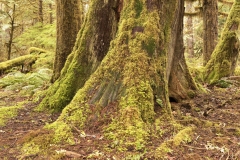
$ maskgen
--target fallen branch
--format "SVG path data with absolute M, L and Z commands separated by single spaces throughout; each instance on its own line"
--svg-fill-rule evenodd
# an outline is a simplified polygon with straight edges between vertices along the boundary
M 79 158 L 84 156 L 75 152 L 69 151 L 65 151 L 65 156 L 69 157 L 70 158 Z
M 38 57 L 37 55 L 29 54 L 31 55 L 26 55 L 10 60 L 3 62 L 0 63 L 0 75 L 4 74 L 5 71 L 14 67 L 21 66 L 21 71 L 26 71 L 24 70 L 30 71 L 32 69 L 32 65 L 34 64 Z

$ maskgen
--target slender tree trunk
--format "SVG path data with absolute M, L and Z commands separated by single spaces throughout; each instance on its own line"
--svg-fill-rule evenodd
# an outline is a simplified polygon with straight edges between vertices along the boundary
M 175 100 L 177 102 L 182 100 L 183 99 L 192 98 L 192 96 L 194 96 L 196 91 L 198 90 L 196 85 L 189 71 L 184 55 L 183 33 L 183 28 L 184 6 L 184 0 L 179 0 L 178 7 L 180 9 L 175 12 L 175 22 L 173 23 L 172 36 L 171 35 L 172 40 L 170 44 L 168 57 L 168 61 L 171 66 L 167 70 L 168 73 L 170 73 L 168 77 L 169 77 L 169 96 Z M 172 63 L 171 64 L 170 59 L 172 59 Z M 171 52 L 173 56 L 171 58 Z
M 52 81 L 52 82 L 56 81 L 59 77 L 62 69 L 63 68 L 65 63 L 68 56 L 71 52 L 74 46 L 74 44 L 76 40 L 77 34 L 80 29 L 82 21 L 83 21 L 80 17 L 81 12 L 79 9 L 80 5 L 82 5 L 79 0 L 57 0 L 57 40 L 55 57 L 53 74 Z
M 194 55 L 194 44 L 193 29 L 193 17 L 191 16 L 187 16 L 186 19 L 186 28 L 187 32 L 186 36 L 187 34 L 186 42 L 187 48 L 187 52 L 190 57 L 193 57 Z M 194 2 L 188 1 L 184 2 L 186 3 L 186 12 L 187 12 L 191 13 L 192 11 L 193 6 L 192 3 Z
M 53 14 L 52 3 L 49 3 L 49 11 L 50 9 L 49 18 L 49 23 L 52 24 L 53 24 Z
M 11 59 L 12 45 L 13 41 L 14 29 L 15 25 L 14 27 L 15 23 L 15 4 L 13 4 L 13 11 L 11 17 L 10 15 L 11 23 L 10 21 L 11 27 L 9 33 L 10 37 L 7 45 L 8 49 L 7 59 L 10 60 Z
M 233 75 L 236 65 L 239 53 L 240 43 L 236 32 L 239 30 L 240 18 L 240 0 L 235 0 L 235 2 L 230 12 L 221 35 L 221 37 L 210 59 L 205 68 L 205 78 L 207 82 L 211 84 L 216 82 L 223 77 L 227 77 Z
M 41 103 L 40 108 L 44 108 L 46 107 L 53 110 L 60 110 L 64 108 L 72 99 L 78 89 L 82 87 L 91 74 L 93 72 L 94 72 L 102 60 L 105 56 L 110 46 L 110 42 L 116 34 L 117 22 L 113 8 L 117 7 L 115 1 L 108 2 L 97 0 L 95 1 L 91 2 L 87 17 L 78 35 L 77 40 L 74 47 L 72 53 L 68 57 L 64 67 L 59 78 L 49 89 L 47 95 Z M 65 0 L 65 2 L 69 3 L 69 0 Z M 69 8 L 71 13 L 72 8 Z M 56 57 L 58 59 L 60 55 Z M 61 45 L 58 46 L 61 47 Z
M 38 19 L 39 17 L 38 22 L 39 22 L 43 24 L 43 0 L 39 0 L 39 5 L 38 16 L 39 16 Z
M 217 43 L 218 35 L 218 7 L 217 0 L 204 0 L 203 3 L 203 24 L 204 28 L 203 37 L 203 45 L 204 43 L 203 50 L 203 65 L 205 66 L 210 59 L 212 53 Z

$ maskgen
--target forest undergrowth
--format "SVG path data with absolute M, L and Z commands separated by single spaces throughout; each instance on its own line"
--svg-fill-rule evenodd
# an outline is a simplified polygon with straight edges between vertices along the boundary
M 224 159 L 229 160 L 235 160 L 240 159 L 240 86 L 240 78 L 236 77 L 221 80 L 218 84 L 214 86 L 202 85 L 206 92 L 195 96 L 193 99 L 177 102 L 171 99 L 172 112 L 174 119 L 174 125 L 168 123 L 161 124 L 161 128 L 154 128 L 152 129 L 161 132 L 159 136 L 151 135 L 146 145 L 145 150 L 134 151 L 130 148 L 126 151 L 120 152 L 114 149 L 115 142 L 111 142 L 105 138 L 100 128 L 104 127 L 105 121 L 92 121 L 91 128 L 86 127 L 83 132 L 73 127 L 75 140 L 75 145 L 63 144 L 51 147 L 50 157 L 54 154 L 64 159 L 158 159 L 161 153 L 161 159 L 176 160 L 187 160 L 191 159 L 214 160 Z M 34 110 L 41 100 L 45 90 L 50 85 L 49 82 L 51 75 L 47 65 L 39 65 L 39 63 L 49 64 L 52 60 L 44 61 L 40 58 L 35 65 L 35 69 L 31 72 L 26 74 L 13 70 L 11 72 L 1 76 L 0 81 L 0 154 L 0 159 L 14 160 L 15 159 L 41 159 L 41 155 L 21 155 L 20 148 L 27 135 L 36 134 L 42 134 L 45 130 L 40 130 L 44 125 L 55 121 L 59 114 L 51 114 L 43 112 L 38 112 Z M 42 58 L 46 59 L 48 52 Z M 101 111 L 104 112 L 115 112 L 114 111 Z

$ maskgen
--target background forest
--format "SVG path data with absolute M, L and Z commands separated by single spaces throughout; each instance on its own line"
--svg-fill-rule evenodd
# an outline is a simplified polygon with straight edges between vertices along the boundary
M 111 1 L 91 0 L 0 0 L 0 159 L 166 159 L 170 160 L 179 159 L 194 159 L 213 160 L 222 159 L 231 160 L 240 159 L 240 100 L 240 67 L 237 63 L 239 51 L 240 27 L 240 0 L 179 0 L 173 2 L 150 0 L 115 0 Z M 165 30 L 161 34 L 158 30 Z

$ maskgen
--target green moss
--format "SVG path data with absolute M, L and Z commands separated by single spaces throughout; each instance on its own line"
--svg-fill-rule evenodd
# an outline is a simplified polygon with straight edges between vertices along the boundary
M 73 133 L 72 135 L 71 127 L 70 125 L 60 121 L 55 121 L 54 123 L 47 125 L 43 128 L 54 131 L 54 133 L 51 140 L 52 142 L 52 143 L 56 144 L 64 142 L 67 143 L 72 144 L 76 143 L 74 141 Z
M 174 137 L 172 141 L 173 141 L 174 146 L 178 146 L 182 143 L 188 143 L 192 141 L 191 136 L 192 138 L 193 132 L 193 128 L 191 127 L 187 127 L 177 133 Z
M 136 0 L 135 3 L 137 3 L 133 6 L 135 6 L 136 16 L 137 19 L 140 15 L 143 9 L 143 4 L 141 0 Z
M 129 107 L 128 107 L 121 110 L 120 111 L 120 117 L 113 120 L 111 124 L 107 127 L 105 129 L 105 135 L 106 137 L 114 142 L 112 147 L 116 148 L 120 151 L 134 150 L 135 151 L 143 150 L 146 144 L 146 141 L 148 137 L 148 132 L 149 132 L 147 127 L 142 120 L 140 116 L 140 114 L 137 108 Z
M 28 53 L 31 54 L 39 54 L 48 52 L 49 51 L 39 48 L 35 47 L 31 47 L 28 49 Z
M 22 108 L 22 106 L 10 106 L 8 107 L 0 107 L 0 126 L 4 126 L 7 122 L 7 121 L 16 116 L 17 116 L 18 110 Z
M 167 153 L 171 153 L 173 150 L 171 148 L 170 144 L 167 143 L 169 142 L 165 142 L 163 143 L 159 146 L 155 152 L 155 156 L 153 156 L 159 159 L 166 159 L 167 157 Z
M 236 136 L 240 136 L 240 128 L 236 128 L 235 134 Z
M 186 127 L 181 130 L 171 139 L 162 143 L 157 149 L 154 153 L 155 158 L 161 159 L 165 159 L 167 156 L 167 154 L 172 152 L 174 150 L 172 149 L 181 145 L 181 143 L 186 143 L 191 142 L 192 138 L 191 137 L 193 136 L 193 132 L 194 128 L 190 127 Z M 181 125 L 180 128 L 182 127 Z
M 231 76 L 233 74 L 236 67 L 236 61 L 238 57 L 239 44 L 239 40 L 236 33 L 238 29 L 238 27 L 232 27 L 234 26 L 238 26 L 240 23 L 239 14 L 240 16 L 240 6 L 239 2 L 235 1 L 234 5 L 232 7 L 229 15 L 222 32 L 220 40 L 214 50 L 210 60 L 207 64 L 206 66 L 205 73 L 205 79 L 207 83 L 213 84 L 219 80 L 223 77 Z
M 40 130 L 33 131 L 24 136 L 22 140 L 23 143 L 21 149 L 22 157 L 30 155 L 39 155 L 37 154 L 45 155 L 52 151 L 50 151 L 51 144 L 52 146 L 53 144 L 53 132 L 49 130 L 42 129 Z
M 143 48 L 146 50 L 149 55 L 149 56 L 153 56 L 153 54 L 155 51 L 156 47 L 155 40 L 153 38 L 149 37 L 146 43 L 143 44 Z
M 187 94 L 189 98 L 194 98 L 196 94 L 197 93 L 192 90 L 188 90 Z

